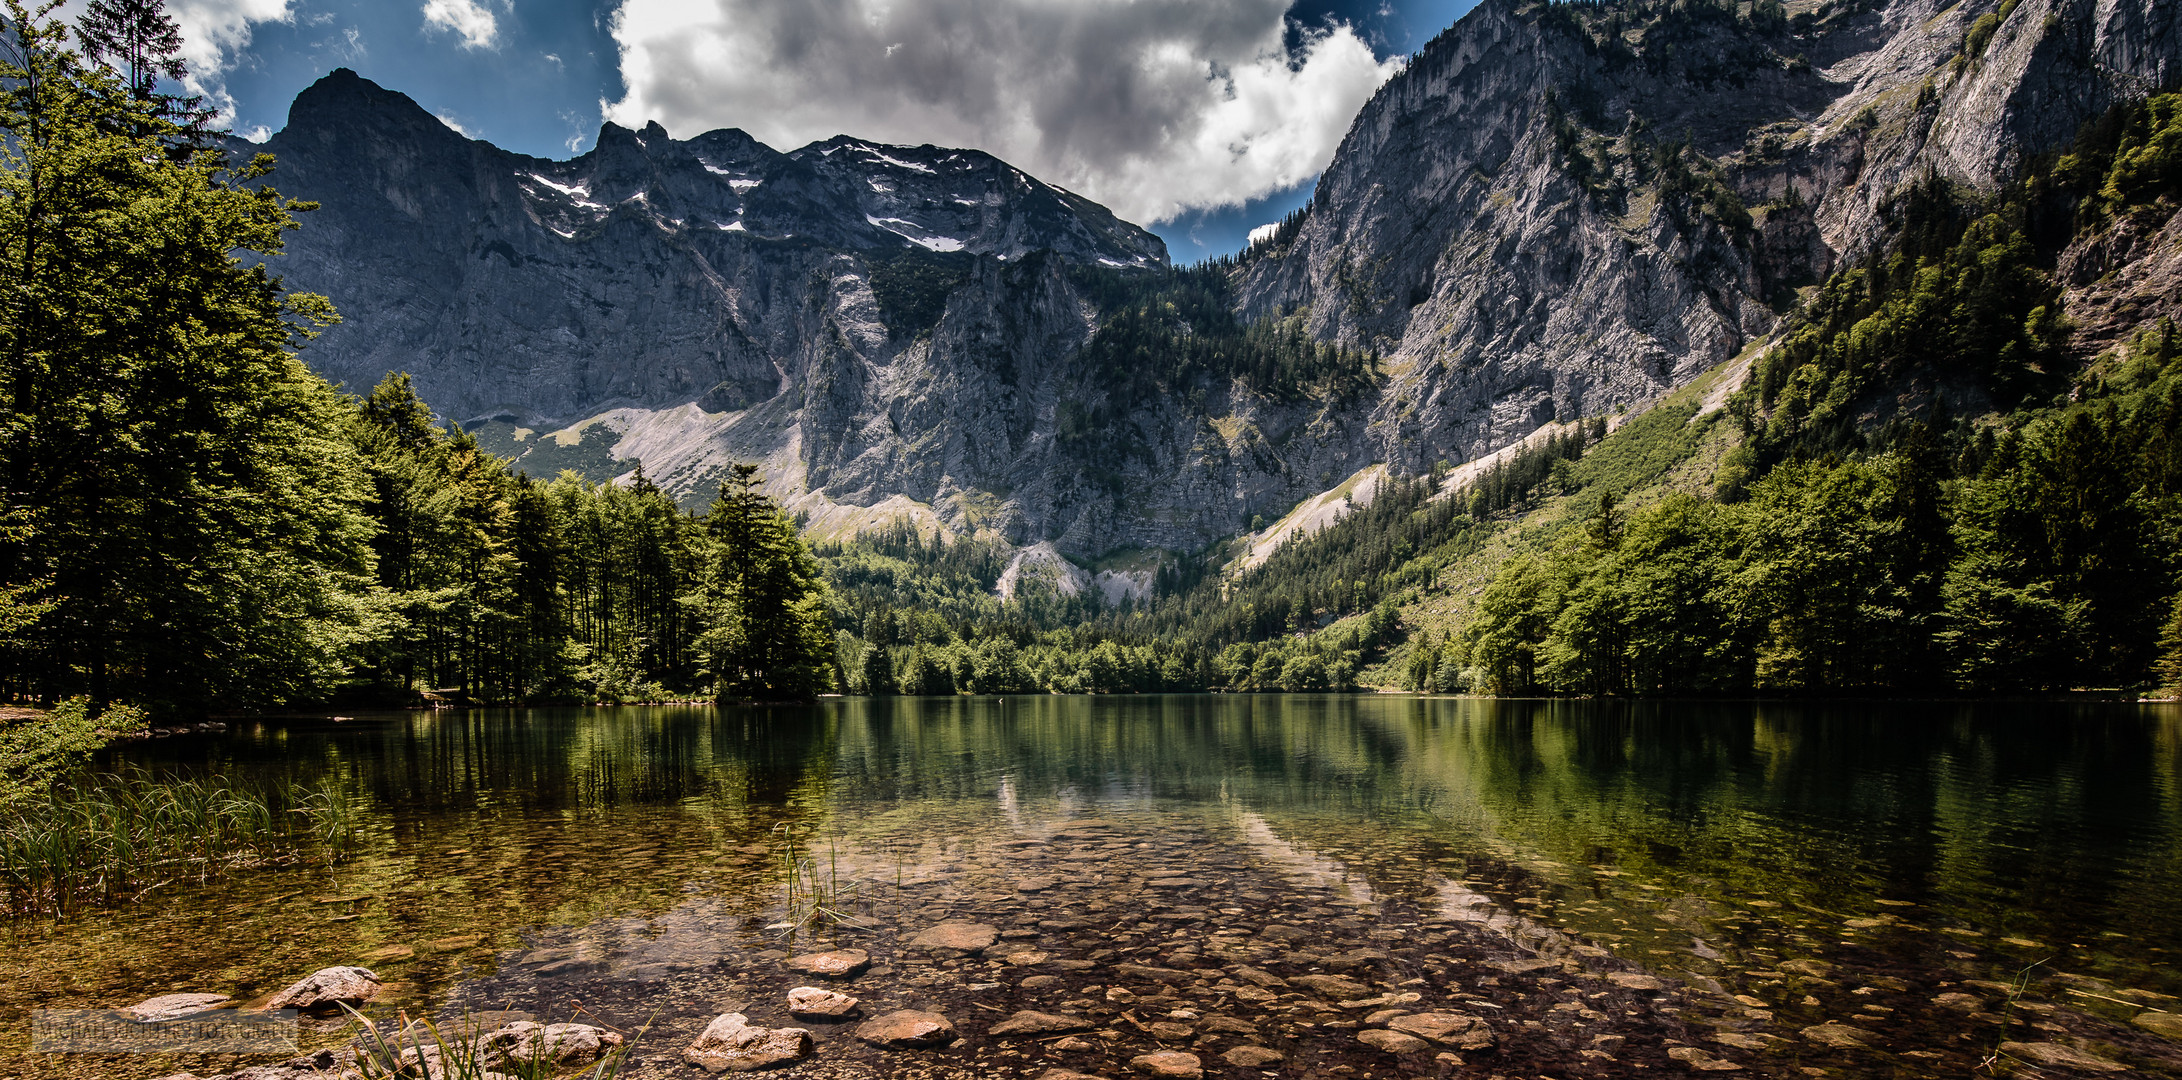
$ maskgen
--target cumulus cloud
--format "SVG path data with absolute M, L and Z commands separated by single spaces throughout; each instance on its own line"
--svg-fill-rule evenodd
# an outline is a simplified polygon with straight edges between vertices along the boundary
M 427 27 L 451 31 L 461 37 L 463 46 L 472 50 L 492 47 L 497 43 L 498 27 L 496 14 L 476 0 L 428 0 L 421 10 Z
M 225 88 L 224 76 L 250 42 L 254 24 L 291 21 L 294 0 L 168 0 L 167 9 L 180 28 L 184 41 L 181 53 L 189 68 L 184 90 L 202 96 L 222 119 L 232 117 L 235 103 Z
M 655 119 L 682 136 L 733 125 L 783 150 L 840 134 L 898 143 L 968 146 L 987 150 L 1039 177 L 1100 201 L 1130 220 L 1157 223 L 1190 209 L 1225 207 L 1303 182 L 1324 168 L 1358 108 L 1394 70 L 1345 24 L 1306 29 L 1292 52 L 1284 42 L 1289 0 L 623 0 L 611 19 L 626 95 L 601 106 L 607 118 L 633 128 Z

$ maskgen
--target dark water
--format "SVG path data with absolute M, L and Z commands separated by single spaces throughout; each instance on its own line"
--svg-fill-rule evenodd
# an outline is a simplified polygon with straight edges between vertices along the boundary
M 2176 1010 L 2182 976 L 2182 710 L 2121 705 L 1646 705 L 1328 696 L 842 700 L 802 709 L 631 708 L 407 713 L 331 722 L 269 722 L 133 746 L 126 759 L 154 767 L 339 776 L 349 783 L 366 822 L 364 853 L 340 866 L 264 869 L 205 887 L 181 880 L 137 906 L 53 926 L 19 927 L 0 967 L 0 1075 L 66 1069 L 25 1056 L 24 1017 L 30 1007 L 120 1004 L 179 989 L 262 995 L 323 964 L 366 962 L 397 982 L 395 999 L 429 1006 L 539 932 L 670 907 L 697 893 L 760 911 L 783 903 L 777 860 L 786 827 L 823 851 L 831 871 L 867 881 L 904 880 L 1028 820 L 1080 813 L 1184 816 L 1225 821 L 1239 844 L 1277 853 L 1295 873 L 1360 896 L 1437 894 L 1477 919 L 1513 918 L 1568 932 L 1621 958 L 1719 995 L 1782 996 L 1781 964 L 1810 959 L 1845 970 L 2008 983 L 2026 968 L 2081 990 L 2067 1004 L 2125 1023 L 2137 1008 Z M 1793 1023 L 1818 1024 L 1843 1007 L 1811 1000 Z

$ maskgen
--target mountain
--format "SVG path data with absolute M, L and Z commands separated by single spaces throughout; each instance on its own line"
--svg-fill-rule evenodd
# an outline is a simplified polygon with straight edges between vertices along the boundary
M 270 144 L 284 193 L 319 201 L 281 266 L 291 286 L 329 294 L 347 318 L 306 351 L 317 369 L 360 390 L 390 370 L 410 370 L 422 395 L 533 473 L 576 465 L 602 477 L 636 467 L 687 502 L 704 501 L 731 459 L 753 460 L 821 538 L 896 519 L 1001 537 L 1067 589 L 1089 580 L 1055 559 L 1127 571 L 1122 593 L 1142 590 L 1162 563 L 1248 530 L 1247 561 L 1371 498 L 1384 476 L 1485 461 L 1560 421 L 1635 413 L 1733 359 L 1744 364 L 1825 276 L 1893 244 L 1906 194 L 1930 176 L 1989 192 L 2111 107 L 2182 76 L 2182 14 L 2160 0 L 1843 0 L 1817 5 L 1685 0 L 1589 5 L 1489 0 L 1422 49 L 1361 111 L 1306 208 L 1238 258 L 1193 271 L 1169 270 L 1160 241 L 1099 207 L 976 152 L 835 139 L 782 154 L 732 130 L 682 140 L 607 125 L 592 152 L 564 163 L 519 156 L 458 136 L 409 100 L 343 70 L 305 91 Z M 2072 304 L 2090 313 L 2076 347 L 2093 350 L 2174 306 L 2174 245 L 2140 236 L 2121 249 L 2071 255 Z M 1975 387 L 1948 390 L 1975 413 Z
M 2150 0 L 2009 0 L 2005 3 L 1859 0 L 1797 5 L 1714 3 L 1556 5 L 1489 0 L 1428 45 L 1362 109 L 1303 214 L 1254 252 L 1243 289 L 1249 313 L 1304 313 L 1315 336 L 1385 351 L 1393 376 L 1368 420 L 1369 456 L 1408 471 L 1481 457 L 1551 423 L 1638 407 L 1736 355 L 1774 329 L 1805 287 L 1890 242 L 1895 204 L 1915 181 L 1930 174 L 1989 192 L 2115 104 L 2182 78 L 2182 6 Z

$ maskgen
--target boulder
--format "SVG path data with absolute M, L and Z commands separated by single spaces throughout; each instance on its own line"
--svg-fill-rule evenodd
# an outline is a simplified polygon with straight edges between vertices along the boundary
M 1204 1074 L 1201 1060 L 1197 1055 L 1174 1051 L 1162 1051 L 1133 1057 L 1129 1063 L 1140 1073 L 1164 1080 L 1201 1080 Z
M 154 997 L 119 1010 L 131 1019 L 146 1023 L 168 1021 L 220 1008 L 232 1002 L 232 998 L 226 995 L 181 993 Z
M 868 969 L 871 960 L 864 950 L 845 949 L 806 954 L 790 958 L 784 964 L 791 970 L 801 974 L 824 979 L 842 979 L 853 978 Z
M 915 1010 L 897 1010 L 866 1021 L 855 1030 L 856 1037 L 869 1044 L 889 1049 L 921 1048 L 943 1045 L 956 1039 L 956 1029 L 947 1018 L 937 1013 Z
M 1090 1021 L 1080 1017 L 1025 1010 L 1019 1011 L 990 1028 L 988 1034 L 995 1036 L 1067 1034 L 1090 1030 L 1096 1025 Z
M 787 1003 L 789 1012 L 798 1017 L 829 1019 L 841 1019 L 855 1012 L 859 1005 L 857 998 L 816 987 L 796 987 L 787 992 Z
M 694 1043 L 683 1051 L 683 1060 L 711 1072 L 734 1071 L 755 1071 L 790 1064 L 808 1055 L 811 1048 L 810 1032 L 800 1028 L 771 1029 L 750 1025 L 742 1014 L 728 1013 L 716 1017 Z
M 909 948 L 937 952 L 968 955 L 980 953 L 998 940 L 998 930 L 989 925 L 958 920 L 949 920 L 934 925 L 917 934 L 907 943 Z
M 380 981 L 374 973 L 361 967 L 339 966 L 319 970 L 291 985 L 266 1003 L 264 1009 L 271 1010 L 291 1008 L 306 1012 L 333 1011 L 343 1005 L 355 1006 L 369 1000 L 379 991 Z

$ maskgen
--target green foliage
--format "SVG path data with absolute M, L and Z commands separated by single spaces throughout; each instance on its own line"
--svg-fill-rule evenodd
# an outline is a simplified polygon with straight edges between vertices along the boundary
M 1966 218 L 1945 183 L 1933 179 L 1904 199 L 1903 247 L 1884 259 L 1831 277 L 1799 322 L 1759 364 L 1754 379 L 1759 403 L 1772 411 L 1758 443 L 1771 453 L 1850 449 L 1859 441 L 1855 418 L 1871 396 L 1916 372 L 1975 387 L 2004 409 L 2054 387 L 2067 366 L 2067 325 L 2060 315 L 2060 294 L 2028 236 L 2020 204 Z
M 137 734 L 144 729 L 147 719 L 141 709 L 116 703 L 96 712 L 88 698 L 76 697 L 61 702 L 48 712 L 14 721 L 0 729 L 0 811 L 44 794 L 56 784 L 73 775 L 88 759 L 89 755 L 113 739 Z
M 54 700 L 74 693 L 170 708 L 283 700 L 339 678 L 345 651 L 370 629 L 368 523 L 357 457 L 344 436 L 344 411 L 333 391 L 300 364 L 293 349 L 334 315 L 322 297 L 284 292 L 259 260 L 278 251 L 298 205 L 262 185 L 269 157 L 238 165 L 198 145 L 161 99 L 140 97 L 116 72 L 82 63 L 64 48 L 66 30 L 16 5 L 8 8 L 6 60 L 0 62 L 0 125 L 8 135 L 0 163 L 0 283 L 11 300 L 0 312 L 0 484 L 28 530 L 0 546 L 0 580 L 17 589 L 35 581 L 48 608 L 1 662 L 9 691 Z
M 736 465 L 704 523 L 710 546 L 697 587 L 686 599 L 707 627 L 694 644 L 722 699 L 785 701 L 811 699 L 834 686 L 834 642 L 818 567 L 785 514 L 757 489 L 756 465 Z

